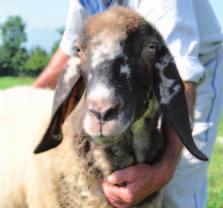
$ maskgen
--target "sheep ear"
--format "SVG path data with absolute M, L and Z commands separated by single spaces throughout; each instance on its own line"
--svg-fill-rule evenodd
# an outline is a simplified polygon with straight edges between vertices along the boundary
M 172 57 L 169 52 L 165 48 L 165 53 L 163 53 L 155 64 L 154 71 L 154 90 L 164 116 L 166 118 L 176 131 L 181 140 L 185 146 L 193 155 L 199 159 L 205 161 L 209 159 L 197 148 L 194 142 L 191 131 L 188 113 L 186 100 L 184 92 L 184 88 L 183 83 L 178 73 L 176 66 Z
M 52 112 L 51 119 L 47 129 L 40 143 L 37 147 L 34 152 L 35 154 L 39 153 L 44 152 L 58 146 L 62 140 L 62 133 L 61 128 L 64 121 L 69 114 L 70 114 L 77 104 L 84 90 L 83 79 L 80 70 L 78 66 L 80 61 L 71 58 L 68 63 L 67 67 L 62 74 L 59 79 L 55 92 L 53 107 Z

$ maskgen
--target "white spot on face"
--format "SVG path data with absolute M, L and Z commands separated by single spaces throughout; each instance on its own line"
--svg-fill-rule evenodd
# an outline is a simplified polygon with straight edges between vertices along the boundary
M 165 85 L 165 89 L 162 87 L 160 87 L 160 91 L 161 101 L 159 101 L 163 104 L 168 104 L 172 99 L 179 91 L 180 89 L 180 85 L 175 85 L 175 80 L 167 78 L 164 73 L 164 69 L 171 63 L 169 62 L 173 62 L 173 58 L 168 55 L 165 55 L 161 61 L 161 62 L 155 64 L 156 69 L 160 70 L 159 71 L 160 76 L 162 84 L 163 85 Z
M 70 58 L 67 64 L 67 68 L 65 73 L 64 76 L 64 81 L 67 85 L 71 80 L 71 79 L 78 75 L 79 73 L 78 66 L 80 63 L 80 58 L 76 57 L 71 57 L 73 58 Z
M 105 60 L 110 60 L 115 58 L 123 54 L 123 49 L 120 44 L 120 41 L 123 39 L 124 35 L 119 33 L 115 33 L 112 35 L 107 34 L 107 32 L 105 31 L 93 39 L 92 42 L 93 45 L 96 45 L 94 49 L 93 50 L 92 63 L 92 67 L 94 68 Z
M 91 89 L 89 95 L 87 97 L 88 101 L 89 100 L 99 101 L 109 99 L 113 96 L 113 90 L 109 88 L 102 84 L 97 84 L 97 85 L 92 88 L 94 89 Z
M 171 56 L 167 55 L 166 55 L 163 57 L 162 58 L 161 62 L 156 63 L 155 66 L 155 67 L 161 71 L 163 71 L 172 61 L 173 63 L 173 60 Z
M 127 76 L 128 79 L 130 76 L 130 70 L 129 65 L 125 64 L 126 65 L 121 65 L 120 72 L 122 74 Z
M 91 72 L 88 76 L 88 80 L 89 82 L 92 78 L 92 74 Z

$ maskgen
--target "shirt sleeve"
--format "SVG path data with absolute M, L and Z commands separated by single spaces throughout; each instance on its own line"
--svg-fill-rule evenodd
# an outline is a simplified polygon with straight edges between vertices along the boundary
M 204 75 L 204 71 L 205 69 L 199 60 L 199 54 L 200 40 L 199 29 L 197 23 L 193 0 L 181 1 L 183 0 L 152 0 L 148 1 L 146 0 L 142 0 L 140 5 L 139 10 L 148 21 L 152 23 L 156 27 L 163 37 L 170 51 L 174 57 L 179 73 L 183 81 L 199 82 Z
M 63 51 L 66 54 L 70 56 L 73 52 L 73 45 L 76 40 L 77 40 L 78 36 L 82 29 L 82 27 L 88 15 L 88 14 L 79 2 L 78 0 L 70 0 L 69 3 L 69 7 L 68 14 L 66 22 L 65 30 L 60 43 L 60 47 Z

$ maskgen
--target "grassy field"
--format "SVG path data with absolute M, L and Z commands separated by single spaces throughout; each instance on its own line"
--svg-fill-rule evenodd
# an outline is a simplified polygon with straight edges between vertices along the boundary
M 222 179 L 223 173 L 222 163 L 223 153 L 223 144 L 217 143 L 219 144 L 216 144 L 215 150 L 210 163 L 209 170 L 209 175 L 208 173 L 209 181 L 209 189 L 208 193 L 209 197 L 208 204 L 208 208 L 223 208 L 223 177 Z
M 218 135 L 219 137 L 223 137 L 223 116 L 222 116 L 218 130 Z
M 209 196 L 208 204 L 208 208 L 223 208 L 223 167 L 222 163 L 223 155 L 223 117 L 222 117 L 218 131 L 218 139 L 215 145 L 215 150 L 210 162 L 208 174 L 209 185 L 208 198 Z
M 222 139 L 217 141 L 215 146 L 215 150 L 213 156 L 212 156 L 210 164 L 208 178 L 209 176 L 209 193 L 208 208 L 223 208 L 223 167 L 222 163 L 223 155 L 223 118 L 222 118 L 220 123 L 218 137 L 221 137 Z M 4 77 L 0 77 L 0 89 L 5 89 L 12 86 L 21 85 L 31 85 L 34 79 L 32 78 L 20 78 Z
M 7 76 L 9 77 L 0 77 L 0 89 L 4 89 L 15 86 L 22 85 L 31 85 L 34 80 L 34 78 L 26 77 L 15 78 L 13 77 Z

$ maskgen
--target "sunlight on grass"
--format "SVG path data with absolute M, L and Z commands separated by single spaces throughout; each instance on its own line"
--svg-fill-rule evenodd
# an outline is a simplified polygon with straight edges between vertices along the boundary
M 4 89 L 15 86 L 22 85 L 31 85 L 33 83 L 34 79 L 35 78 L 25 77 L 16 77 L 7 76 L 3 77 L 0 77 L 0 89 Z
M 211 159 L 209 167 L 208 175 L 209 185 L 208 195 L 209 195 L 207 208 L 223 208 L 223 165 L 222 161 L 223 157 L 223 116 L 222 116 L 218 130 L 218 134 L 217 138 L 218 138 L 216 142 L 214 152 Z
M 216 142 L 215 149 L 215 150 L 210 162 L 208 178 L 209 178 L 209 192 L 208 190 L 209 197 L 208 204 L 208 208 L 223 208 L 223 170 L 222 166 L 223 152 L 223 144 L 217 143 Z
M 219 137 L 223 137 L 223 115 L 222 115 L 219 125 L 218 131 L 218 135 Z

